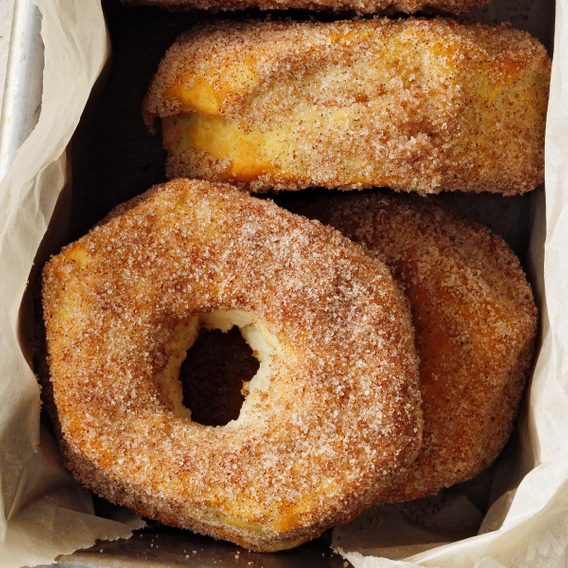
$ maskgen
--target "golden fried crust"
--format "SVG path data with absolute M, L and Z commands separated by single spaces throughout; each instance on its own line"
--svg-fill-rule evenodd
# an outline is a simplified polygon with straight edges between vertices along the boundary
M 134 6 L 158 6 L 173 9 L 202 9 L 214 11 L 239 10 L 250 8 L 258 8 L 263 10 L 280 9 L 299 9 L 340 11 L 345 10 L 352 11 L 362 14 L 370 14 L 389 10 L 407 13 L 413 13 L 423 10 L 439 11 L 456 14 L 465 12 L 473 8 L 487 4 L 490 0 L 225 0 L 221 1 L 217 0 L 122 0 L 122 4 Z
M 412 19 L 400 20 L 377 19 L 366 21 L 321 23 L 311 22 L 226 22 L 206 26 L 182 36 L 166 53 L 143 104 L 147 124 L 161 116 L 164 144 L 169 153 L 168 174 L 231 182 L 253 191 L 306 188 L 312 186 L 348 189 L 381 186 L 426 194 L 447 190 L 488 191 L 515 194 L 533 189 L 543 182 L 544 130 L 551 62 L 543 46 L 528 34 L 505 26 L 493 27 L 477 24 L 462 24 L 446 19 Z
M 104 497 L 150 517 L 259 550 L 276 550 L 294 546 L 355 515 L 406 470 L 418 452 L 422 435 L 418 371 L 410 313 L 386 266 L 368 257 L 362 249 L 331 228 L 284 211 L 268 201 L 255 199 L 233 188 L 197 181 L 173 180 L 120 207 L 98 227 L 51 259 L 44 270 L 43 303 L 53 394 L 61 427 L 61 443 L 68 467 L 82 483 Z M 191 420 L 175 399 L 175 385 L 163 383 L 176 348 L 174 338 L 200 314 L 216 312 L 248 314 L 268 339 L 272 353 L 263 383 L 251 388 L 238 419 L 220 427 L 203 426 Z
M 366 248 L 371 256 L 386 262 L 405 291 L 411 306 L 420 365 L 424 419 L 424 436 L 422 450 L 411 471 L 382 497 L 388 500 L 399 501 L 416 499 L 475 476 L 495 459 L 508 438 L 530 367 L 537 324 L 537 313 L 530 288 L 517 258 L 503 240 L 485 228 L 466 221 L 445 209 L 418 199 L 404 199 L 376 194 L 352 195 L 343 194 L 292 200 L 288 207 L 330 224 Z

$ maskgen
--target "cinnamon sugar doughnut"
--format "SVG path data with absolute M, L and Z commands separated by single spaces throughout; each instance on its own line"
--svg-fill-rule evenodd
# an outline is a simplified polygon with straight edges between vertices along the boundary
M 409 473 L 401 477 L 392 489 L 382 495 L 388 501 L 410 500 L 436 493 L 441 489 L 475 476 L 495 459 L 509 437 L 531 363 L 537 323 L 537 313 L 530 287 L 516 256 L 502 239 L 485 228 L 465 220 L 446 209 L 421 199 L 410 199 L 373 193 L 354 195 L 322 195 L 300 201 L 296 198 L 290 199 L 289 207 L 329 224 L 366 248 L 371 256 L 385 262 L 403 288 L 410 302 L 419 357 L 424 418 L 423 446 Z
M 405 471 L 416 455 L 421 441 L 421 417 L 417 368 L 410 314 L 387 268 L 335 230 L 281 209 L 269 201 L 255 199 L 229 186 L 175 179 L 118 208 L 110 217 L 49 261 L 44 271 L 43 302 L 50 370 L 62 449 L 68 467 L 81 482 L 105 498 L 163 522 L 232 541 L 253 550 L 269 551 L 293 547 L 354 516 Z M 217 428 L 194 423 L 183 404 L 177 373 L 200 327 L 227 329 L 237 325 L 261 362 L 237 419 Z
M 489 0 L 121 0 L 123 4 L 135 6 L 157 6 L 172 9 L 200 9 L 217 11 L 234 10 L 242 10 L 250 8 L 259 8 L 263 10 L 280 9 L 294 9 L 331 10 L 335 11 L 350 10 L 362 14 L 368 14 L 382 11 L 391 10 L 407 13 L 413 13 L 423 10 L 434 10 L 458 14 L 489 3 Z
M 269 21 L 221 22 L 199 27 L 180 37 L 164 56 L 143 105 L 148 126 L 161 117 L 164 146 L 168 150 L 167 175 L 196 177 L 216 181 L 229 181 L 253 192 L 318 187 L 350 189 L 384 187 L 427 194 L 444 190 L 479 191 L 514 194 L 532 190 L 544 181 L 544 133 L 551 62 L 544 47 L 527 33 L 505 26 L 493 26 L 442 19 L 430 20 L 411 18 L 402 20 L 377 19 L 356 21 L 320 22 Z

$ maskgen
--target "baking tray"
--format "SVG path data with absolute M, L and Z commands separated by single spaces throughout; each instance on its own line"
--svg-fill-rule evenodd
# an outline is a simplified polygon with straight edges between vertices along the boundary
M 106 0 L 103 4 L 113 47 L 113 55 L 91 98 L 70 146 L 72 181 L 71 215 L 65 215 L 65 241 L 75 240 L 117 204 L 145 191 L 150 185 L 163 181 L 165 156 L 159 138 L 148 135 L 140 117 L 140 106 L 151 76 L 164 52 L 181 30 L 207 18 L 204 14 L 193 13 L 172 15 L 152 8 L 125 9 L 114 0 Z M 82 568 L 105 566 L 164 566 L 275 567 L 317 566 L 334 568 L 345 565 L 344 560 L 329 550 L 329 534 L 294 550 L 272 554 L 251 553 L 231 544 L 152 523 L 128 540 L 100 543 L 89 549 L 59 558 L 58 566 Z M 18 148 L 36 124 L 41 106 L 41 73 L 43 65 L 43 48 L 39 34 L 40 20 L 39 12 L 31 0 L 16 0 L 3 111 L 4 122 L 0 138 L 0 178 L 4 175 Z M 496 195 L 480 195 L 473 198 L 457 194 L 444 195 L 437 198 L 468 217 L 488 225 L 503 235 L 523 260 L 527 251 L 534 194 L 505 199 Z M 533 27 L 533 20 L 524 16 L 523 7 L 530 0 L 519 0 L 519 18 L 512 17 L 514 25 L 538 36 L 550 49 L 553 39 L 544 28 Z M 554 0 L 543 1 L 538 9 L 553 18 Z M 486 21 L 492 19 L 491 9 L 478 11 L 473 17 Z M 55 252 L 62 243 L 54 240 L 43 254 Z M 97 500 L 96 506 L 103 512 L 109 505 Z M 514 436 L 507 451 L 515 451 Z M 305 13 L 298 12 L 295 17 L 310 17 Z M 481 501 L 486 503 L 489 495 L 482 495 Z M 59 223 L 57 215 L 52 225 Z
M 0 125 L 0 179 L 3 178 L 18 149 L 36 125 L 41 107 L 43 60 L 43 46 L 40 35 L 40 12 L 32 0 L 16 0 L 14 7 L 9 54 L 8 58 Z

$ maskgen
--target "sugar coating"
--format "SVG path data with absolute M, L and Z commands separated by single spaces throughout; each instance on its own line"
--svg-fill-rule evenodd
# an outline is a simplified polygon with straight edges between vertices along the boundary
M 382 496 L 389 501 L 411 500 L 435 493 L 441 489 L 475 476 L 495 459 L 510 435 L 521 395 L 530 369 L 537 326 L 537 312 L 530 287 L 516 256 L 502 239 L 485 228 L 465 220 L 446 209 L 421 199 L 412 199 L 376 194 L 338 194 L 318 197 L 294 197 L 285 204 L 295 211 L 329 224 L 366 248 L 371 256 L 386 262 L 408 297 L 415 327 L 416 345 L 419 356 L 424 418 L 424 439 L 420 454 L 408 473 Z
M 487 4 L 489 0 L 221 0 L 121 0 L 124 5 L 140 6 L 147 5 L 175 9 L 203 9 L 216 11 L 235 10 L 241 10 L 249 8 L 259 8 L 263 10 L 276 9 L 293 9 L 332 10 L 336 11 L 347 10 L 362 14 L 371 14 L 379 11 L 392 10 L 407 13 L 412 13 L 422 10 L 437 10 L 452 13 L 462 13 L 475 7 Z
M 355 21 L 321 22 L 265 21 L 221 22 L 199 27 L 181 36 L 165 55 L 147 95 L 143 111 L 148 125 L 161 116 L 164 145 L 168 152 L 168 175 L 234 182 L 246 190 L 273 191 L 314 186 L 349 189 L 383 186 L 425 194 L 448 190 L 485 191 L 514 194 L 530 191 L 544 181 L 544 133 L 551 62 L 544 47 L 528 34 L 505 25 L 492 26 L 441 19 L 428 20 L 413 18 L 393 20 L 383 19 Z
M 172 180 L 123 205 L 90 232 L 49 261 L 43 274 L 43 303 L 51 378 L 63 453 L 68 467 L 83 484 L 112 502 L 128 506 L 140 514 L 259 550 L 276 550 L 294 546 L 355 515 L 405 471 L 419 451 L 422 426 L 417 363 L 409 310 L 388 269 L 334 229 L 285 211 L 269 201 L 256 199 L 231 187 L 190 180 Z M 267 388 L 258 389 L 247 398 L 248 416 L 220 427 L 203 426 L 180 415 L 169 392 L 157 378 L 168 363 L 170 342 L 182 324 L 196 315 L 220 310 L 239 310 L 262 322 L 278 343 Z

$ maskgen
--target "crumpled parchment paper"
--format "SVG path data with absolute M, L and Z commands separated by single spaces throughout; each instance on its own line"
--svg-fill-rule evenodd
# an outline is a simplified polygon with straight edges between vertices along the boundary
M 91 495 L 75 483 L 60 464 L 57 449 L 47 433 L 41 431 L 39 422 L 40 396 L 38 384 L 22 348 L 19 330 L 20 307 L 36 252 L 45 233 L 59 195 L 68 180 L 66 148 L 77 125 L 94 83 L 101 72 L 110 52 L 102 11 L 98 1 L 39 0 L 38 4 L 42 13 L 42 35 L 45 46 L 42 107 L 38 124 L 20 149 L 0 188 L 0 370 L 0 565 L 5 568 L 51 562 L 57 555 L 94 543 L 95 539 L 127 537 L 132 533 L 130 525 L 94 516 Z
M 32 265 L 62 191 L 67 187 L 70 177 L 66 149 L 92 89 L 108 58 L 109 48 L 102 9 L 96 0 L 37 0 L 42 14 L 42 35 L 45 47 L 42 109 L 38 124 L 21 149 L 0 187 L 0 337 L 0 555 L 2 568 L 51 562 L 57 556 L 93 544 L 96 539 L 126 538 L 139 523 L 134 517 L 126 523 L 94 516 L 90 494 L 75 483 L 62 467 L 52 438 L 39 427 L 40 392 L 29 362 L 29 348 L 20 332 L 21 305 Z M 540 567 L 552 568 L 568 566 L 568 316 L 568 255 L 563 244 L 568 241 L 568 106 L 568 76 L 561 67 L 568 65 L 568 0 L 557 0 L 554 66 L 546 148 L 546 195 L 535 194 L 531 250 L 531 269 L 542 316 L 542 345 L 519 428 L 520 449 L 496 468 L 495 477 L 513 486 L 494 502 L 484 519 L 472 500 L 458 493 L 449 496 L 425 524 L 412 523 L 396 506 L 371 510 L 349 525 L 334 530 L 334 545 L 356 568 L 413 567 L 419 566 L 463 568 Z M 550 25 L 538 0 L 511 1 L 507 3 L 526 10 L 537 31 Z M 495 15 L 506 0 L 496 0 Z M 478 535 L 467 538 L 481 524 Z

